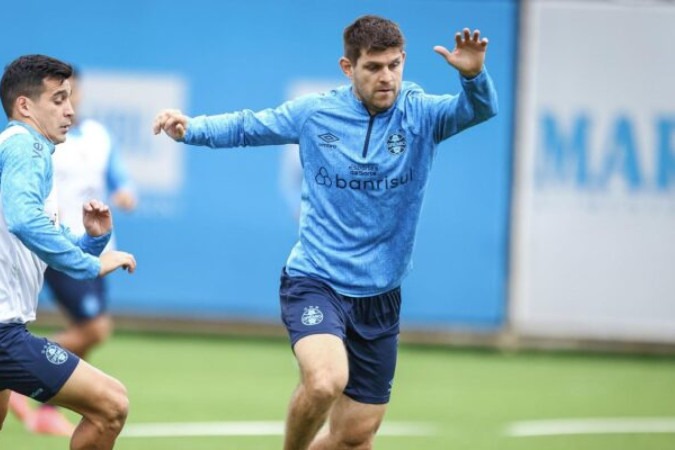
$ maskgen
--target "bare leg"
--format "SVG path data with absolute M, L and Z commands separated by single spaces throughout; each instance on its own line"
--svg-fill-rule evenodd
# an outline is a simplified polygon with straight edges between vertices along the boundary
M 10 401 L 10 410 L 24 422 L 28 430 L 34 433 L 66 436 L 71 437 L 76 426 L 69 421 L 67 417 L 60 412 L 53 406 L 45 404 L 34 410 L 30 409 L 27 399 L 13 392 Z M 109 337 L 112 327 L 112 318 L 108 315 L 101 315 L 85 322 L 70 324 L 67 329 L 55 336 L 53 340 L 63 347 L 77 355 L 84 360 L 91 350 Z
M 383 404 L 376 405 L 361 403 L 343 395 L 334 404 L 330 414 L 329 424 L 327 432 L 323 433 L 314 440 L 308 449 L 313 450 L 368 450 L 372 449 L 374 438 L 385 414 L 387 405 Z
M 109 338 L 113 326 L 111 317 L 106 314 L 94 318 L 82 323 L 74 323 L 69 325 L 67 329 L 55 336 L 53 340 L 63 347 L 69 350 L 85 360 L 88 355 L 89 351 Z
M 56 396 L 51 399 L 49 403 L 70 409 L 82 415 L 82 419 L 72 435 L 70 446 L 70 450 L 108 450 L 113 448 L 116 439 L 122 429 L 128 413 L 128 400 L 125 387 L 118 381 L 92 366 L 82 359 L 74 372 Z
M 304 337 L 295 344 L 294 351 L 300 366 L 301 376 L 300 383 L 291 399 L 287 417 L 284 450 L 306 450 L 312 440 L 323 424 L 333 404 L 342 394 L 348 379 L 348 363 L 346 350 L 342 341 L 339 337 L 328 334 L 318 334 Z
M 0 391 L 0 430 L 1 430 L 8 411 L 8 405 L 11 391 L 7 389 Z
M 13 413 L 16 418 L 25 423 L 32 416 L 33 412 L 29 402 L 28 398 L 22 395 L 12 391 L 6 390 L 11 393 L 9 395 L 9 401 L 8 406 L 9 410 Z

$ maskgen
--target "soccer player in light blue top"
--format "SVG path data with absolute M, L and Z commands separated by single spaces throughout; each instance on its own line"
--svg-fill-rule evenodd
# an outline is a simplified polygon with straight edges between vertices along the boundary
M 321 95 L 309 95 L 257 113 L 248 110 L 215 116 L 190 118 L 175 110 L 163 110 L 157 117 L 153 128 L 187 144 L 227 147 L 299 143 L 303 174 L 299 240 L 292 250 L 281 275 L 280 296 L 282 316 L 301 370 L 301 380 L 291 400 L 286 420 L 285 450 L 355 448 L 370 449 L 389 400 L 396 360 L 401 298 L 399 286 L 411 267 L 411 258 L 422 201 L 438 143 L 497 114 L 496 92 L 484 65 L 487 43 L 478 30 L 457 32 L 453 51 L 439 45 L 433 49 L 460 73 L 462 91 L 457 95 L 428 95 L 418 85 L 401 81 L 405 59 L 404 39 L 397 24 L 377 16 L 363 16 L 347 27 L 344 33 L 344 54 L 339 65 L 352 84 Z M 330 424 L 325 433 L 317 433 L 327 418 Z
M 110 252 L 98 257 L 110 238 L 112 230 L 112 218 L 108 206 L 97 200 L 87 201 L 83 206 L 83 221 L 85 232 L 81 237 L 75 236 L 59 223 L 58 210 L 52 188 L 52 155 L 56 144 L 63 142 L 72 123 L 73 111 L 70 101 L 71 88 L 68 79 L 73 71 L 70 65 L 43 55 L 26 55 L 18 58 L 7 66 L 0 82 L 0 97 L 9 121 L 6 129 L 0 133 L 0 426 L 6 417 L 11 390 L 43 402 L 66 407 L 82 415 L 82 420 L 72 432 L 70 449 L 111 449 L 126 419 L 128 402 L 125 388 L 122 384 L 51 341 L 32 335 L 26 328 L 26 323 L 35 320 L 38 294 L 43 281 L 43 273 L 47 265 L 80 279 L 104 276 L 118 268 L 134 271 L 136 264 L 133 255 L 123 252 Z

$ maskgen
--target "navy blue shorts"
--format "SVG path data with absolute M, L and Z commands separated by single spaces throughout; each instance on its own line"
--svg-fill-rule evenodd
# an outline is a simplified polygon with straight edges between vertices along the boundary
M 330 334 L 340 337 L 345 344 L 349 363 L 349 378 L 344 394 L 359 402 L 369 404 L 384 404 L 389 402 L 397 358 L 401 298 L 400 287 L 373 297 L 354 298 L 339 294 L 324 282 L 309 277 L 289 277 L 283 269 L 281 277 L 280 290 L 281 318 L 288 331 L 292 346 L 303 337 L 314 334 Z
M 77 280 L 63 273 L 48 267 L 45 273 L 45 282 L 54 295 L 54 301 L 60 305 L 74 322 L 78 323 L 85 322 L 104 314 L 107 310 L 107 299 L 104 281 L 101 277 L 90 280 Z
M 45 338 L 34 336 L 26 328 L 24 324 L 0 324 L 0 390 L 9 389 L 42 402 L 46 402 L 58 392 L 73 373 L 80 359 L 75 355 Z

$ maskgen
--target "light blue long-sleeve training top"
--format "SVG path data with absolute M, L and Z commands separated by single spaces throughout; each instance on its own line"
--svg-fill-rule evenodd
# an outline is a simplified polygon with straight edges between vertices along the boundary
M 38 293 L 42 284 L 44 268 L 48 265 L 77 279 L 95 278 L 100 271 L 100 260 L 93 255 L 99 255 L 110 238 L 110 233 L 99 237 L 92 237 L 88 235 L 76 236 L 58 222 L 58 208 L 51 201 L 53 171 L 51 157 L 55 146 L 30 126 L 19 121 L 10 121 L 0 137 L 0 323 L 17 322 L 24 323 L 34 319 Z
M 289 276 L 306 276 L 321 279 L 342 295 L 361 297 L 377 295 L 399 286 L 411 268 L 416 229 L 424 195 L 437 144 L 460 131 L 486 120 L 497 113 L 497 95 L 487 71 L 483 71 L 471 80 L 461 77 L 462 91 L 457 95 L 429 95 L 413 83 L 405 82 L 394 105 L 386 111 L 372 116 L 354 94 L 351 86 L 343 86 L 325 94 L 308 95 L 285 103 L 276 108 L 255 112 L 248 110 L 213 116 L 194 117 L 189 121 L 184 140 L 188 144 L 219 147 L 255 146 L 298 143 L 304 173 L 298 240 L 285 264 Z

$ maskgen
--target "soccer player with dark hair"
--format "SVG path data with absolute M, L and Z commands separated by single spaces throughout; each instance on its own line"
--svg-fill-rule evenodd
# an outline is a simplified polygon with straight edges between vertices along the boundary
M 428 95 L 416 84 L 401 81 L 405 61 L 404 38 L 397 24 L 377 16 L 363 16 L 344 30 L 344 54 L 338 64 L 352 83 L 324 94 L 305 96 L 257 113 L 248 110 L 213 116 L 188 117 L 175 109 L 159 112 L 153 129 L 186 144 L 225 148 L 295 143 L 299 146 L 304 175 L 298 239 L 282 271 L 280 286 L 281 313 L 300 369 L 300 382 L 289 404 L 284 445 L 285 450 L 372 448 L 373 439 L 383 419 L 393 383 L 397 352 L 401 298 L 400 284 L 411 268 L 411 258 L 422 201 L 438 143 L 497 114 L 497 96 L 484 64 L 487 43 L 478 30 L 465 29 L 455 35 L 455 48 L 433 47 L 448 64 L 459 71 L 462 89 L 458 95 Z M 325 421 L 329 420 L 325 433 L 318 433 Z

